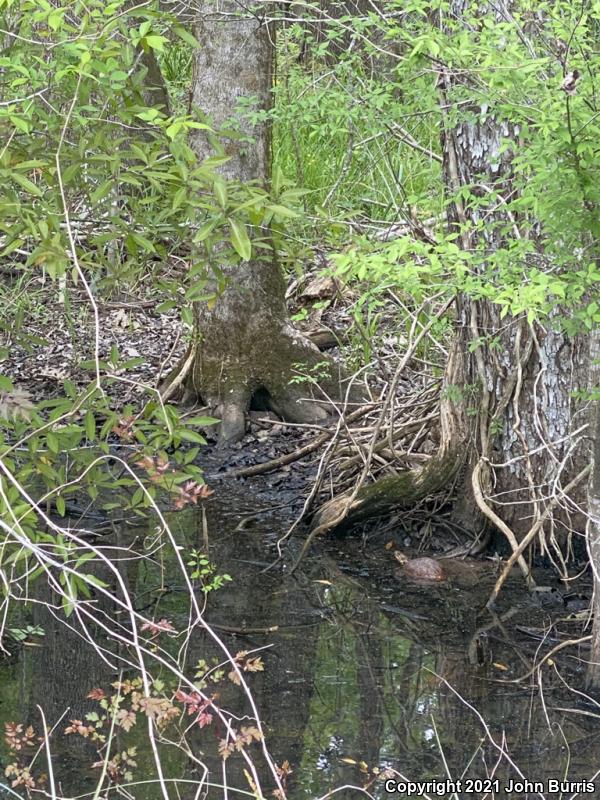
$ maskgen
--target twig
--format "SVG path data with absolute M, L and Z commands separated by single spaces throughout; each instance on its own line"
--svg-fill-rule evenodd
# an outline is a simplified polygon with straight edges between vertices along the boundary
M 491 595 L 487 603 L 488 607 L 494 603 L 515 562 L 521 555 L 529 545 L 552 512 L 553 508 L 559 503 L 559 496 L 552 497 L 543 513 L 520 543 L 513 551 L 495 585 Z M 566 495 L 580 483 L 591 471 L 592 465 L 588 464 L 562 491 L 562 495 Z
M 248 467 L 232 470 L 213 477 L 222 479 L 227 478 L 236 478 L 257 476 L 294 462 L 317 450 L 334 435 L 334 431 L 325 431 L 310 443 L 289 453 L 259 464 Z M 356 421 L 373 409 L 374 404 L 368 404 L 357 409 L 346 417 L 347 424 Z

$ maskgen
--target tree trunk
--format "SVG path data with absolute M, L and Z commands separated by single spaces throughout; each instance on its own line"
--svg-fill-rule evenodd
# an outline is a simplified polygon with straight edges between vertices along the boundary
M 593 574 L 594 591 L 592 608 L 593 612 L 592 643 L 587 677 L 589 687 L 600 690 L 600 331 L 595 330 L 590 337 L 590 387 L 594 398 L 590 405 L 590 424 L 592 436 L 592 468 L 588 488 L 588 548 Z
M 565 573 L 573 534 L 584 532 L 584 518 L 579 509 L 585 499 L 584 470 L 588 457 L 583 429 L 582 403 L 574 398 L 579 390 L 586 390 L 589 362 L 587 342 L 583 336 L 568 336 L 559 324 L 570 312 L 559 308 L 543 324 L 529 324 L 524 315 L 502 317 L 500 304 L 463 295 L 457 298 L 456 330 L 464 366 L 463 403 L 471 423 L 464 483 L 455 507 L 455 520 L 472 532 L 480 531 L 482 522 L 500 529 L 516 552 L 519 540 L 534 530 L 530 540 Z M 509 209 L 516 193 L 512 168 L 513 150 L 518 147 L 518 128 L 494 107 L 491 92 L 489 104 L 478 105 L 464 96 L 477 97 L 476 85 L 467 70 L 440 68 L 438 81 L 443 115 L 443 167 L 447 193 L 453 202 L 449 205 L 449 226 L 458 233 L 457 243 L 468 253 L 479 253 L 479 278 L 495 280 L 493 253 L 509 244 L 510 238 L 529 235 L 519 229 L 520 220 Z M 418 479 L 422 470 L 378 481 L 361 490 L 360 519 L 381 514 L 381 498 L 385 493 L 387 506 L 406 506 L 440 488 L 436 481 L 431 488 Z M 506 22 L 517 3 L 503 1 L 490 7 L 467 0 L 452 0 L 447 16 L 455 22 L 463 19 L 474 37 L 473 15 L 490 16 Z M 333 518 L 331 501 L 317 516 L 316 524 L 326 531 L 349 518 L 342 513 Z M 529 578 L 528 566 L 521 555 L 518 563 Z M 444 446 L 431 462 L 443 461 Z M 573 494 L 569 498 L 562 490 L 569 482 Z M 506 139 L 515 141 L 515 148 L 502 147 Z M 350 513 L 354 507 L 347 496 L 336 501 L 346 500 Z M 540 262 L 545 256 L 536 238 Z M 448 486 L 454 471 L 448 470 Z
M 140 60 L 145 72 L 143 80 L 143 89 L 142 96 L 144 104 L 149 107 L 158 107 L 166 116 L 170 116 L 170 100 L 167 86 L 154 51 L 150 49 L 145 50 L 141 48 Z
M 462 333 L 466 364 L 466 388 L 472 389 L 479 412 L 474 419 L 471 458 L 473 469 L 468 476 L 455 510 L 456 522 L 472 521 L 474 508 L 510 538 L 511 531 L 517 537 L 525 535 L 541 518 L 550 501 L 558 508 L 549 514 L 537 537 L 541 550 L 564 570 L 572 532 L 583 525 L 576 506 L 560 495 L 561 489 L 585 465 L 586 451 L 581 445 L 584 437 L 572 435 L 579 405 L 573 395 L 587 388 L 587 347 L 583 336 L 568 337 L 560 328 L 561 318 L 569 313 L 558 308 L 544 324 L 529 324 L 524 315 L 502 317 L 500 304 L 464 297 L 459 299 L 458 325 Z M 450 222 L 460 233 L 460 242 L 465 251 L 486 248 L 491 254 L 507 245 L 507 228 L 520 237 L 518 222 L 508 208 L 515 195 L 511 165 L 513 150 L 501 148 L 508 137 L 518 142 L 517 126 L 497 116 L 493 108 L 473 108 L 472 120 L 443 129 L 445 183 L 451 196 L 469 187 L 469 201 L 456 200 L 450 208 Z M 442 97 L 445 105 L 453 105 L 453 77 L 441 74 Z M 470 4 L 459 0 L 454 10 L 458 18 Z M 584 498 L 584 485 L 579 486 L 578 501 Z M 478 226 L 483 233 L 468 233 Z
M 287 316 L 283 276 L 275 258 L 263 257 L 222 268 L 227 285 L 211 307 L 202 302 L 195 305 L 196 342 L 183 360 L 190 368 L 186 378 L 186 392 L 203 400 L 221 419 L 221 443 L 240 439 L 245 429 L 245 413 L 254 397 L 287 420 L 299 422 L 323 421 L 327 416 L 325 409 L 306 395 L 308 391 L 290 383 L 296 364 L 310 369 L 325 359 L 318 349 L 292 328 Z M 218 3 L 204 2 L 198 15 L 195 33 L 200 45 L 196 58 L 191 103 L 205 113 L 216 131 L 226 128 L 241 98 L 258 98 L 258 109 L 269 109 L 271 102 L 271 92 L 274 31 L 257 16 L 243 11 L 234 0 Z M 268 125 L 261 123 L 252 125 L 244 116 L 235 121 L 244 138 L 224 139 L 225 152 L 231 159 L 219 170 L 226 179 L 242 182 L 257 181 L 266 187 L 270 176 L 270 146 Z M 197 131 L 191 143 L 200 161 L 214 154 L 210 138 L 202 131 Z

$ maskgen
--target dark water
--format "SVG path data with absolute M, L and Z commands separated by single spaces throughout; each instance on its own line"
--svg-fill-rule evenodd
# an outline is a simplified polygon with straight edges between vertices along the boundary
M 509 681 L 526 673 L 550 619 L 548 613 L 524 593 L 516 576 L 502 594 L 495 619 L 484 607 L 495 577 L 491 565 L 459 570 L 448 583 L 425 587 L 395 578 L 392 557 L 376 537 L 363 545 L 358 538 L 321 543 L 293 578 L 277 570 L 261 572 L 274 558 L 274 544 L 288 524 L 282 510 L 260 515 L 237 530 L 241 519 L 261 505 L 260 499 L 238 494 L 209 503 L 205 528 L 200 513 L 173 514 L 169 520 L 185 555 L 209 542 L 210 558 L 234 580 L 210 596 L 206 615 L 232 652 L 259 649 L 266 669 L 247 677 L 266 730 L 269 751 L 277 764 L 289 761 L 288 797 L 312 800 L 337 789 L 336 798 L 373 797 L 600 797 L 600 779 L 592 792 L 547 792 L 548 779 L 579 781 L 590 779 L 600 764 L 600 727 L 594 709 L 567 690 L 563 680 L 582 688 L 576 649 L 541 671 L 542 677 L 516 684 Z M 84 696 L 95 686 L 107 687 L 120 674 L 75 631 L 68 630 L 59 611 L 52 616 L 39 607 L 20 622 L 40 625 L 46 634 L 0 665 L 0 722 L 30 722 L 40 729 L 39 705 L 57 732 L 52 740 L 59 796 L 93 796 L 99 772 L 88 769 L 94 754 L 85 740 L 61 735 L 69 717 L 81 717 L 94 706 Z M 148 618 L 168 618 L 179 631 L 186 628 L 188 608 L 182 580 L 166 547 L 143 561 L 124 561 L 122 573 Z M 543 792 L 473 791 L 442 792 L 390 794 L 378 775 L 388 767 L 412 781 L 497 777 L 501 785 L 520 776 L 543 784 Z M 173 798 L 195 798 L 200 772 L 176 747 L 161 746 L 163 761 Z M 136 779 L 149 782 L 128 789 L 130 798 L 161 797 L 142 725 L 126 741 L 138 744 Z M 196 756 L 209 766 L 217 784 L 222 781 L 221 762 L 216 752 L 217 732 L 209 727 L 191 736 Z M 185 652 L 190 675 L 197 660 L 219 654 L 213 643 L 200 630 L 193 635 Z M 228 760 L 229 797 L 252 796 L 240 757 Z M 223 704 L 242 717 L 248 710 L 234 685 L 223 688 Z M 272 788 L 258 747 L 254 744 L 257 767 L 266 787 Z M 248 635 L 232 634 L 230 628 L 252 629 Z M 223 790 L 214 788 L 207 795 L 222 798 Z M 2 773 L 8 757 L 5 748 L 1 754 Z M 123 532 L 128 544 L 135 534 Z M 259 632 L 276 625 L 277 631 Z

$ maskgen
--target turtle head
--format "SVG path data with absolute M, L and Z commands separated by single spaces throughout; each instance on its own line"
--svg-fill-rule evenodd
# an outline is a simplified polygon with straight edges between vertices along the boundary
M 405 554 L 400 551 L 396 550 L 395 552 L 394 550 L 394 558 L 401 564 L 405 564 L 408 560 L 407 556 Z

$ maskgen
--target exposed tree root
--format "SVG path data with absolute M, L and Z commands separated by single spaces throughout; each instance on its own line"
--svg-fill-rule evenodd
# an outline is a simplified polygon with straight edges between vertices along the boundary
M 394 508 L 410 508 L 418 501 L 449 486 L 453 478 L 464 462 L 465 452 L 464 441 L 449 444 L 443 448 L 424 466 L 399 472 L 377 480 L 373 483 L 365 485 L 356 492 L 336 497 L 326 503 L 315 517 L 315 523 L 320 533 L 326 533 L 343 524 L 349 525 L 382 515 Z
M 522 554 L 523 550 L 519 550 L 519 544 L 514 533 L 509 527 L 491 508 L 485 500 L 482 483 L 481 473 L 484 466 L 487 470 L 487 461 L 481 457 L 473 470 L 471 478 L 473 491 L 478 507 L 482 512 L 505 536 L 513 551 L 513 554 L 517 554 L 515 558 L 518 562 L 529 589 L 535 586 L 530 569 Z
M 522 569 L 523 554 L 535 538 L 559 501 L 559 496 L 554 496 L 549 502 L 543 513 L 519 544 L 511 531 L 512 540 L 508 539 L 513 547 L 513 551 L 495 585 L 487 604 L 489 606 L 493 605 L 513 566 L 518 560 Z M 562 494 L 566 495 L 582 482 L 590 473 L 593 467 L 589 463 L 564 489 Z M 532 579 L 527 565 L 527 570 L 524 574 L 530 588 L 535 585 Z
M 440 405 L 440 426 L 441 440 L 437 452 L 422 466 L 393 473 L 368 484 L 360 483 L 352 490 L 333 498 L 322 506 L 314 518 L 312 530 L 293 568 L 297 567 L 315 537 L 329 532 L 336 528 L 379 516 L 394 508 L 410 508 L 420 500 L 449 486 L 464 462 L 467 451 L 468 426 L 461 401 L 452 402 L 450 387 L 463 385 L 463 356 L 456 342 L 449 355 Z M 372 454 L 375 443 L 373 441 L 370 453 Z
M 192 343 L 180 363 L 171 373 L 161 389 L 163 400 L 179 396 L 184 399 L 199 398 L 221 420 L 219 440 L 221 444 L 229 444 L 242 438 L 245 432 L 247 412 L 254 398 L 259 395 L 261 403 L 286 421 L 298 423 L 324 423 L 331 417 L 327 399 L 330 394 L 337 401 L 341 395 L 339 370 L 318 348 L 287 324 L 276 324 L 271 319 L 272 328 L 253 329 L 248 322 L 248 339 L 252 338 L 257 344 L 252 348 L 245 342 L 246 352 L 230 337 L 226 345 L 217 346 L 215 341 L 202 340 Z M 319 396 L 313 374 L 318 368 L 326 391 Z M 306 369 L 307 379 L 296 384 L 290 381 L 299 369 Z
M 186 353 L 180 365 L 165 382 L 160 389 L 161 398 L 164 403 L 182 391 L 184 384 L 193 365 L 194 355 L 194 350 L 191 346 Z

